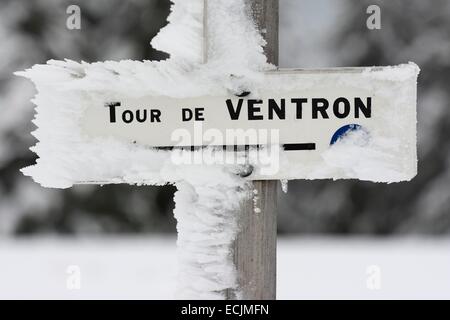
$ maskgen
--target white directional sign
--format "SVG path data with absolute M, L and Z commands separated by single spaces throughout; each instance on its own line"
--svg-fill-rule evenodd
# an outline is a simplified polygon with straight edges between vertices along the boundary
M 265 166 L 257 161 L 251 179 L 339 178 L 352 177 L 348 163 L 341 164 L 330 159 L 330 155 L 340 142 L 353 133 L 364 135 L 363 145 L 349 145 L 338 150 L 342 158 L 356 152 L 349 161 L 357 161 L 356 155 L 368 163 L 355 163 L 356 166 L 373 165 L 376 160 L 381 166 L 390 167 L 400 180 L 412 178 L 416 172 L 416 92 L 417 68 L 413 65 L 405 65 L 397 68 L 354 68 L 334 70 L 283 70 L 266 73 L 263 86 L 239 95 L 207 96 L 180 98 L 147 95 L 137 98 L 106 99 L 101 103 L 91 104 L 86 108 L 81 120 L 82 131 L 91 138 L 113 138 L 124 142 L 169 150 L 176 148 L 197 151 L 206 147 L 227 149 L 228 151 L 280 146 L 275 155 L 268 152 L 272 162 L 270 170 L 260 170 Z M 347 172 L 340 172 L 339 166 L 344 167 Z
M 125 86 L 135 78 L 111 79 L 109 84 L 96 79 L 98 76 L 122 65 L 92 65 L 88 85 L 83 88 L 83 74 L 78 75 L 80 65 L 70 62 L 55 65 L 37 66 L 25 74 L 34 80 L 39 91 L 35 101 L 38 106 L 35 122 L 38 128 L 34 134 L 40 141 L 34 148 L 39 157 L 37 165 L 23 170 L 45 186 L 65 187 L 77 183 L 164 183 L 172 181 L 171 173 L 180 165 L 236 164 L 249 166 L 248 179 L 357 179 L 381 182 L 398 182 L 412 179 L 417 174 L 416 129 L 416 92 L 418 68 L 415 64 L 381 68 L 351 68 L 320 70 L 280 70 L 262 73 L 259 79 L 237 93 L 206 80 L 190 83 L 188 77 L 180 78 L 175 86 L 178 94 L 170 96 L 159 90 Z M 133 62 L 135 69 L 142 68 L 142 74 L 150 73 L 141 62 Z M 168 80 L 162 75 L 155 83 Z

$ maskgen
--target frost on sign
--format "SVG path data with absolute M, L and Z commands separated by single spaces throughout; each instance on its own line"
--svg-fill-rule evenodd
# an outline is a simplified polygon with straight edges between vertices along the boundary
M 44 185 L 69 185 L 75 183 L 166 183 L 178 179 L 171 173 L 185 165 L 224 165 L 245 164 L 254 167 L 249 179 L 332 179 L 351 178 L 382 182 L 410 181 L 417 173 L 416 139 L 416 91 L 418 68 L 413 64 L 381 68 L 357 68 L 308 71 L 304 70 L 281 70 L 262 73 L 257 81 L 245 88 L 249 91 L 239 97 L 217 83 L 212 84 L 208 80 L 188 77 L 178 79 L 176 94 L 164 94 L 163 90 L 118 86 L 99 83 L 92 90 L 92 84 L 85 88 L 82 82 L 74 80 L 72 75 L 77 66 L 67 62 L 65 66 L 54 65 L 54 77 L 41 82 L 35 79 L 39 93 L 34 101 L 38 104 L 35 122 L 38 128 L 34 134 L 40 141 L 34 149 L 40 157 L 36 166 L 26 168 L 25 172 Z M 92 72 L 102 73 L 111 68 L 120 66 L 120 62 L 112 66 L 98 65 Z M 28 71 L 27 76 L 39 74 L 38 66 Z M 145 65 L 134 61 L 142 73 L 146 73 Z M 57 86 L 51 81 L 60 81 Z

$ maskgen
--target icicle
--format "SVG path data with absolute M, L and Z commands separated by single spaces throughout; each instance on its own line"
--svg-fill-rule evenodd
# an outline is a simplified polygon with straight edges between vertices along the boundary
M 253 191 L 253 203 L 254 213 L 259 214 L 257 213 L 261 213 L 261 209 L 258 206 L 258 199 L 259 201 L 258 191 L 259 190 L 255 189 Z
M 285 193 L 289 192 L 288 191 L 288 180 L 286 179 L 282 179 L 284 180 L 280 180 L 281 184 L 282 191 Z

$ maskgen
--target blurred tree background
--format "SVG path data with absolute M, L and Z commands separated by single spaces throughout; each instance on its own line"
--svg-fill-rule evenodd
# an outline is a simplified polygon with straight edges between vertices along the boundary
M 19 173 L 19 168 L 35 163 L 35 155 L 27 149 L 36 143 L 30 133 L 34 127 L 31 123 L 33 115 L 33 105 L 28 101 L 34 94 L 34 88 L 25 80 L 12 76 L 13 72 L 52 59 L 68 59 L 92 62 L 106 60 L 135 59 L 161 60 L 167 58 L 167 54 L 151 49 L 150 41 L 166 23 L 170 5 L 169 1 L 138 0 L 132 1 L 111 0 L 79 1 L 40 0 L 36 1 L 18 0 L 0 2 L 0 30 L 2 61 L 6 64 L 0 66 L 0 99 L 1 103 L 0 136 L 0 233 L 11 234 L 60 233 L 64 234 L 85 233 L 163 232 L 174 231 L 175 221 L 172 215 L 174 187 L 162 187 L 117 185 L 109 186 L 79 186 L 66 190 L 44 189 Z M 67 30 L 66 25 L 66 9 L 71 3 L 81 7 L 81 30 Z
M 356 181 L 294 181 L 289 183 L 289 193 L 279 195 L 279 234 L 289 233 L 390 235 L 407 233 L 422 234 L 442 234 L 450 232 L 450 2 L 446 0 L 435 0 L 432 5 L 420 0 L 370 1 L 342 0 L 280 0 L 281 11 L 280 22 L 280 62 L 283 67 L 318 67 L 390 65 L 415 61 L 422 69 L 419 82 L 419 175 L 412 182 L 387 185 Z M 175 221 L 172 215 L 174 187 L 140 187 L 124 185 L 98 186 L 79 186 L 66 190 L 44 189 L 19 173 L 20 168 L 34 163 L 35 155 L 27 149 L 36 143 L 30 133 L 33 129 L 33 106 L 29 100 L 34 94 L 34 87 L 28 81 L 12 76 L 13 72 L 52 59 L 68 59 L 89 61 L 132 59 L 164 60 L 168 56 L 151 48 L 150 41 L 166 23 L 170 5 L 169 0 L 79 0 L 69 1 L 47 0 L 2 0 L 0 4 L 0 149 L 0 235 L 51 234 L 69 234 L 175 232 Z M 366 8 L 372 4 L 378 4 L 382 11 L 382 30 L 369 30 L 366 26 Z M 66 8 L 72 4 L 80 5 L 82 17 L 81 30 L 67 30 L 66 25 Z
M 418 88 L 418 150 L 419 162 L 418 175 L 413 181 L 388 185 L 357 181 L 298 181 L 291 183 L 289 194 L 283 197 L 281 214 L 280 227 L 285 231 L 315 232 L 349 234 L 372 234 L 383 235 L 409 233 L 432 234 L 441 234 L 450 232 L 450 31 L 450 2 L 446 0 L 436 0 L 431 4 L 416 0 L 374 1 L 334 0 L 303 1 L 306 9 L 317 13 L 305 17 L 306 30 L 300 30 L 304 25 L 298 17 L 302 1 L 280 1 L 286 5 L 283 11 L 286 25 L 283 29 L 293 30 L 281 35 L 288 48 L 284 61 L 287 66 L 299 65 L 309 67 L 314 66 L 357 66 L 392 65 L 414 61 L 421 69 Z M 368 5 L 379 5 L 381 12 L 381 30 L 369 30 L 366 25 Z M 327 13 L 330 7 L 334 9 L 331 13 Z

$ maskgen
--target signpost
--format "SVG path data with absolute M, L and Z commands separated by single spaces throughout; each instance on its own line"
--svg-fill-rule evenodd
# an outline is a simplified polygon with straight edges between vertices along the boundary
M 276 299 L 276 268 L 277 228 L 277 202 L 278 180 L 255 180 L 253 184 L 254 195 L 242 204 L 240 215 L 240 230 L 234 243 L 234 261 L 237 269 L 239 286 L 244 299 Z M 265 30 L 264 38 L 267 43 L 264 49 L 268 62 L 277 66 L 279 54 L 278 32 L 279 24 L 279 5 L 278 0 L 251 0 L 251 7 L 254 20 L 259 30 Z M 255 205 L 259 208 L 260 212 L 255 215 Z
M 134 75 L 138 67 L 149 71 L 159 84 L 158 79 L 167 80 L 154 67 L 143 64 L 130 65 L 131 72 L 114 65 L 93 66 L 95 86 L 92 90 L 83 87 L 86 74 L 78 71 L 79 65 L 63 62 L 49 66 L 54 73 L 52 80 L 37 81 L 40 93 L 36 99 L 38 105 L 47 103 L 47 107 L 39 110 L 37 121 L 39 128 L 36 135 L 41 140 L 38 169 L 46 168 L 49 175 L 53 174 L 53 180 L 32 168 L 24 170 L 45 186 L 69 187 L 76 176 L 76 182 L 101 184 L 116 183 L 160 184 L 172 181 L 158 171 L 166 159 L 166 155 L 155 150 L 170 151 L 173 161 L 185 165 L 185 152 L 197 151 L 203 164 L 201 150 L 225 150 L 229 153 L 245 152 L 245 164 L 240 174 L 251 183 L 252 196 L 242 203 L 239 214 L 239 232 L 233 245 L 233 258 L 237 271 L 239 294 L 234 290 L 227 290 L 227 299 L 274 299 L 276 295 L 276 209 L 278 179 L 341 179 L 348 178 L 382 182 L 393 182 L 411 180 L 417 174 L 416 133 L 416 89 L 418 69 L 413 63 L 396 67 L 348 68 L 316 70 L 276 69 L 260 73 L 258 80 L 239 92 L 231 92 L 218 87 L 219 94 L 198 90 L 203 94 L 193 95 L 181 84 L 198 91 L 188 75 L 177 83 L 181 92 L 174 95 L 163 94 L 162 86 L 137 94 L 105 87 L 95 76 L 107 74 L 125 83 L 135 83 L 119 73 Z M 265 53 L 269 62 L 278 65 L 278 0 L 245 0 L 251 9 L 254 21 L 266 40 Z M 203 15 L 204 28 L 203 63 L 208 61 L 208 26 L 207 0 Z M 63 109 L 53 94 L 58 94 L 68 109 Z M 41 72 L 32 69 L 24 75 L 32 77 Z M 51 87 L 57 85 L 64 89 L 54 92 Z M 138 151 L 131 149 L 131 144 L 142 147 Z M 52 165 L 55 158 L 60 160 L 56 166 Z M 108 152 L 116 150 L 113 156 Z

